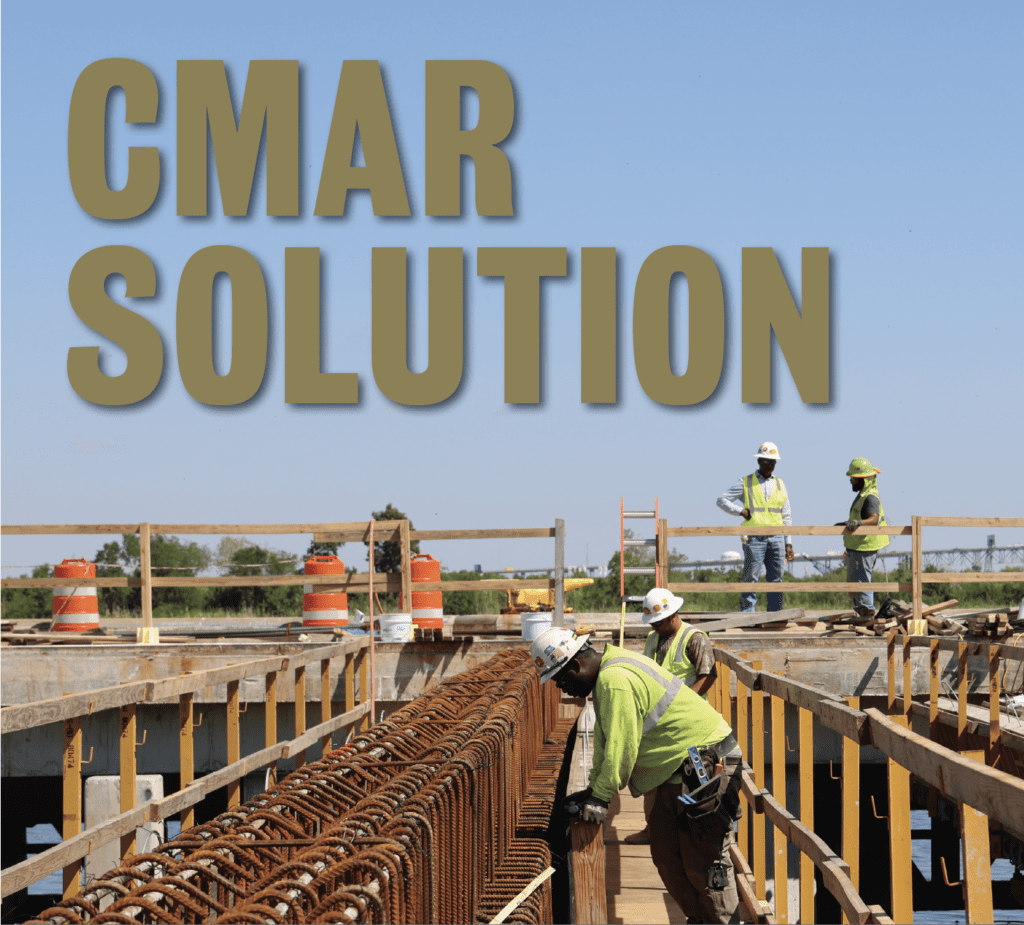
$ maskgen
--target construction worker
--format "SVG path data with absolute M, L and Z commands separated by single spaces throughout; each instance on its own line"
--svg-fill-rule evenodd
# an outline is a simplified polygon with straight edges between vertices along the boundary
M 566 796 L 563 806 L 570 814 L 577 812 L 584 823 L 601 824 L 607 819 L 609 803 L 626 784 L 634 795 L 655 791 L 655 802 L 650 816 L 651 854 L 665 887 L 690 921 L 718 923 L 738 922 L 740 913 L 734 871 L 728 848 L 734 843 L 733 823 L 739 816 L 739 793 L 742 756 L 728 723 L 706 702 L 669 671 L 641 655 L 607 643 L 602 652 L 591 645 L 588 636 L 578 636 L 563 628 L 552 628 L 541 633 L 531 644 L 531 654 L 542 683 L 551 680 L 569 697 L 586 697 L 593 693 L 596 721 L 593 746 L 593 764 L 586 790 Z
M 863 456 L 852 459 L 846 475 L 850 478 L 851 488 L 857 495 L 851 506 L 848 520 L 835 525 L 845 525 L 843 537 L 848 582 L 871 582 L 878 551 L 890 543 L 886 535 L 854 535 L 854 531 L 861 526 L 885 526 L 886 522 L 876 483 L 880 469 L 876 468 Z M 857 592 L 852 594 L 855 612 L 862 617 L 874 617 L 873 592 Z
M 674 596 L 668 589 L 654 588 L 645 595 L 641 616 L 642 622 L 650 626 L 652 631 L 647 636 L 643 654 L 668 670 L 706 700 L 707 694 L 717 675 L 713 649 L 707 634 L 682 621 L 678 613 L 684 602 L 683 598 Z M 650 828 L 648 822 L 641 831 L 625 836 L 622 842 L 633 845 L 650 844 Z M 654 804 L 655 791 L 650 791 L 644 795 L 644 816 L 648 820 Z
M 758 461 L 758 471 L 742 478 L 717 500 L 717 504 L 724 512 L 744 518 L 744 526 L 792 526 L 791 508 L 787 488 L 781 479 L 774 476 L 774 469 L 780 458 L 777 445 L 765 441 L 754 456 Z M 767 582 L 782 582 L 783 562 L 792 562 L 794 558 L 793 548 L 788 536 L 745 536 L 743 545 L 744 555 L 743 582 L 755 582 L 759 580 L 762 568 L 766 569 Z M 757 593 L 745 592 L 740 595 L 741 612 L 752 612 L 756 609 Z M 768 593 L 767 611 L 771 612 L 782 610 L 783 593 Z

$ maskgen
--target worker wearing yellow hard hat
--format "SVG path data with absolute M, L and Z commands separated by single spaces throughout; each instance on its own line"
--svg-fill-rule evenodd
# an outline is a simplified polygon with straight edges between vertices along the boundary
M 859 527 L 886 526 L 885 516 L 877 488 L 877 476 L 882 471 L 873 466 L 866 457 L 856 457 L 851 461 L 846 474 L 856 495 L 851 506 L 848 519 L 836 524 L 845 526 L 843 537 L 848 582 L 871 582 L 878 551 L 889 544 L 887 535 L 856 533 Z M 875 616 L 872 592 L 857 592 L 851 594 L 857 614 L 864 617 Z

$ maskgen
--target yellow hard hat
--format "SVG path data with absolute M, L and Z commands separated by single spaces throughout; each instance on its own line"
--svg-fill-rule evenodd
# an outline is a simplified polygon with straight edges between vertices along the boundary
M 881 470 L 872 466 L 869 460 L 864 457 L 857 457 L 852 460 L 846 475 L 852 478 L 870 478 L 880 474 Z

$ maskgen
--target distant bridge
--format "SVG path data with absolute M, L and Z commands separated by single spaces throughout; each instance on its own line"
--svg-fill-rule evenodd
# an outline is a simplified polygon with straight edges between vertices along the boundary
M 995 571 L 997 566 L 1024 566 L 1024 545 L 1019 544 L 1006 547 L 994 546 L 994 536 L 989 536 L 990 542 L 986 547 L 922 551 L 922 567 L 934 566 L 942 571 Z M 843 550 L 838 550 L 816 555 L 795 554 L 794 562 L 786 564 L 790 572 L 796 563 L 809 563 L 821 574 L 828 574 L 843 566 Z M 741 567 L 742 559 L 737 553 L 735 558 L 722 558 L 706 560 L 690 560 L 670 566 L 674 572 L 711 568 L 722 572 Z M 567 566 L 564 570 L 566 575 L 582 573 L 595 578 L 608 575 L 608 566 Z M 884 551 L 877 555 L 882 560 L 896 560 L 894 568 L 910 567 L 910 551 Z M 509 568 L 498 570 L 520 577 L 535 575 L 553 577 L 555 569 L 550 568 Z

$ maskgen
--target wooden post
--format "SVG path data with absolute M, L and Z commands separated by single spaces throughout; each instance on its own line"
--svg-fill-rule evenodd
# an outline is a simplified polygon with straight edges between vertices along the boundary
M 240 715 L 239 680 L 227 681 L 227 707 L 226 711 L 227 731 L 227 739 L 226 743 L 227 761 L 229 766 L 240 760 Z M 227 784 L 227 805 L 229 810 L 240 805 L 241 781 L 237 778 Z
M 735 733 L 739 745 L 745 760 L 749 759 L 750 753 L 748 739 L 748 713 L 749 707 L 747 686 L 737 676 L 737 718 Z M 741 852 L 749 864 L 750 858 L 750 844 L 749 833 L 751 808 L 741 790 L 741 805 L 746 804 L 746 810 L 738 826 L 738 845 Z
M 120 707 L 120 746 L 119 750 L 120 792 L 120 811 L 123 813 L 135 807 L 136 787 L 136 720 L 137 704 L 131 703 Z M 120 855 L 122 859 L 136 853 L 135 829 L 121 836 L 120 845 Z
M 785 702 L 775 695 L 771 695 L 771 707 L 773 795 L 777 802 L 786 808 L 786 751 Z M 775 890 L 775 920 L 782 925 L 788 924 L 788 840 L 783 830 L 773 825 L 773 839 Z
M 359 703 L 365 703 L 370 699 L 369 682 L 369 666 L 368 661 L 365 655 L 365 650 L 362 650 L 359 661 Z M 372 722 L 372 714 L 364 714 L 360 720 L 360 731 L 364 732 L 368 730 Z
M 938 738 L 939 721 L 938 717 L 939 711 L 938 703 L 939 693 L 939 655 L 938 640 L 932 639 L 929 643 L 929 738 L 934 741 Z
M 345 659 L 345 667 L 344 671 L 345 679 L 345 712 L 352 710 L 355 706 L 355 659 L 356 657 L 354 653 L 347 653 Z M 360 650 L 360 655 L 364 654 L 366 650 Z
M 656 570 L 657 586 L 662 587 L 668 584 L 670 580 L 668 549 L 668 528 L 667 519 L 661 519 L 657 521 L 656 542 Z
M 967 707 L 968 685 L 968 647 L 966 643 L 961 641 L 958 645 L 958 688 L 957 692 L 958 706 L 957 737 L 957 750 L 963 752 L 967 750 Z
M 399 609 L 402 613 L 410 611 L 412 606 L 411 593 L 411 563 L 410 528 L 408 519 L 399 520 L 401 587 Z
M 298 739 L 306 730 L 306 709 L 305 678 L 305 665 L 295 667 L 294 684 L 294 710 L 295 714 L 294 737 Z M 295 765 L 297 770 L 306 763 L 306 750 L 302 749 L 296 754 Z
M 718 664 L 718 669 L 721 680 L 722 690 L 722 696 L 720 702 L 720 713 L 729 725 L 733 727 L 732 716 L 731 677 L 731 670 L 728 665 L 723 662 Z
M 911 653 L 911 636 L 906 636 L 903 640 L 903 698 L 902 702 L 903 708 L 903 714 L 908 728 L 911 728 L 912 704 L 912 685 L 911 670 L 912 666 Z
M 63 722 L 63 812 L 62 839 L 66 841 L 82 832 L 82 803 L 81 780 L 82 745 L 81 717 L 72 717 Z M 76 860 L 63 868 L 63 899 L 71 899 L 80 893 L 82 860 Z
M 565 530 L 564 520 L 556 518 L 555 523 L 554 577 L 555 584 L 554 589 L 554 611 L 552 621 L 554 627 L 564 627 L 564 608 L 565 600 L 564 577 L 564 552 Z
M 859 891 L 860 813 L 860 747 L 858 742 L 844 736 L 842 745 L 843 749 L 842 770 L 842 816 L 841 855 L 849 867 L 851 884 Z M 852 696 L 847 698 L 848 705 L 855 710 L 860 710 L 860 697 Z M 848 925 L 850 920 L 844 910 L 842 917 L 843 925 Z
M 150 526 L 148 522 L 142 522 L 139 527 L 140 545 L 141 611 L 143 629 L 152 629 L 153 614 L 152 609 L 152 582 L 151 559 Z
M 755 785 L 759 791 L 765 788 L 764 722 L 764 694 L 759 688 L 751 691 L 751 754 Z M 765 828 L 765 817 L 763 813 L 752 813 L 753 833 L 753 860 L 752 865 L 755 883 L 755 891 L 758 898 L 763 899 L 765 895 L 766 865 L 765 851 L 766 847 Z M 752 661 L 753 670 L 760 672 L 762 668 L 762 661 Z
M 184 790 L 194 779 L 193 693 L 184 693 L 179 696 L 179 748 L 180 790 Z M 194 805 L 181 811 L 181 827 L 183 832 L 194 826 Z
M 912 519 L 911 539 L 912 549 L 911 555 L 913 620 L 922 620 L 923 601 L 922 586 L 922 538 L 921 517 L 913 514 Z
M 608 922 L 606 886 L 605 881 L 605 854 L 603 838 L 603 826 L 574 820 L 569 823 L 571 848 L 570 859 L 571 894 L 573 905 L 573 915 L 571 920 L 579 925 L 597 925 Z
M 910 788 L 910 772 L 892 759 L 887 757 L 888 780 L 891 899 L 892 918 L 896 922 L 913 922 L 912 864 L 911 849 Z M 909 726 L 904 717 L 895 717 L 896 721 L 905 727 Z
M 995 766 L 1000 755 L 1001 741 L 1000 708 L 999 651 L 996 646 L 989 646 L 990 715 L 987 763 L 991 766 Z
M 887 713 L 891 716 L 896 713 L 896 701 L 897 697 L 896 690 L 895 647 L 895 642 L 897 634 L 894 629 L 886 634 L 887 646 Z
M 962 830 L 963 889 L 965 903 L 966 920 L 969 925 L 994 922 L 988 816 L 964 803 L 959 803 L 959 813 Z M 985 759 L 984 752 L 980 750 L 967 750 L 965 756 L 984 764 Z
M 320 697 L 321 703 L 321 723 L 328 721 L 331 717 L 330 659 L 321 659 L 321 670 Z M 321 743 L 322 757 L 326 757 L 332 746 L 332 735 L 329 733 L 323 736 Z
M 277 744 L 277 671 L 269 671 L 265 679 L 265 747 L 270 747 Z M 270 762 L 267 766 L 276 785 L 277 760 Z
M 798 706 L 798 762 L 800 785 L 800 820 L 809 830 L 814 831 L 813 764 L 813 712 Z M 814 863 L 806 853 L 801 852 L 800 861 L 800 922 L 815 922 L 814 899 Z

